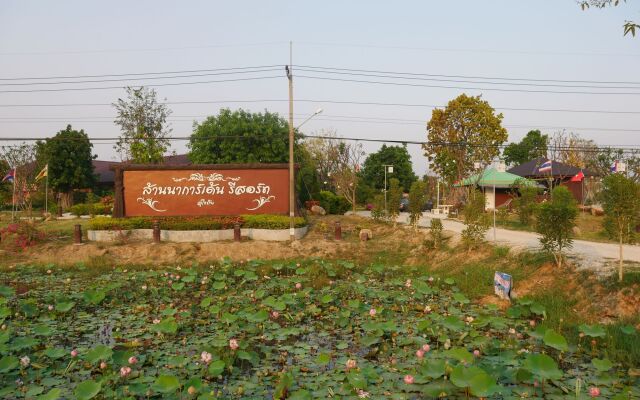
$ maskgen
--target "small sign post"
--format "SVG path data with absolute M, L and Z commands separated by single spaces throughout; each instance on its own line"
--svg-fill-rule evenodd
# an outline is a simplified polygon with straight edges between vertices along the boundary
M 499 297 L 503 299 L 510 300 L 511 295 L 511 291 L 513 284 L 511 275 L 504 273 L 498 272 L 496 271 L 494 275 L 494 288 L 495 294 Z

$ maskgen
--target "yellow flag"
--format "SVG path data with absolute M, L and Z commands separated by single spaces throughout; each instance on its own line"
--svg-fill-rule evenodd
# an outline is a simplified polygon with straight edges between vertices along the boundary
M 40 172 L 36 177 L 35 180 L 38 181 L 42 179 L 43 178 L 48 176 L 48 163 Z

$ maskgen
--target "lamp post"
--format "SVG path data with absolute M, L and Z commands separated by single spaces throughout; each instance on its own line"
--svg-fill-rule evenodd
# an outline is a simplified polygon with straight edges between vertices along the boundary
M 314 117 L 322 113 L 323 111 L 323 109 L 322 108 L 318 108 L 315 112 L 308 117 L 300 124 L 295 128 L 296 130 L 303 126 L 303 125 Z
M 389 173 L 393 173 L 393 165 L 383 165 L 384 171 L 384 197 L 385 215 L 388 211 L 387 202 L 387 172 Z

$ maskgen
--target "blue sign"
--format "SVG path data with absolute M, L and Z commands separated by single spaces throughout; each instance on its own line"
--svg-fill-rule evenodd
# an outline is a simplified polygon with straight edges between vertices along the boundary
M 495 272 L 494 277 L 494 288 L 495 294 L 499 296 L 500 298 L 509 300 L 513 283 L 511 275 L 504 273 L 499 272 Z

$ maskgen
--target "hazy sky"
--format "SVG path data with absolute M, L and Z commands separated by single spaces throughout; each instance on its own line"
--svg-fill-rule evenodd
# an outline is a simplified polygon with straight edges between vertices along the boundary
M 0 0 L 0 78 L 42 77 L 141 73 L 274 65 L 280 69 L 260 73 L 57 85 L 5 85 L 35 82 L 0 80 L 0 137 L 43 137 L 53 135 L 69 123 L 95 137 L 116 137 L 120 132 L 112 122 L 115 111 L 107 105 L 123 95 L 123 89 L 15 93 L 6 91 L 196 82 L 262 76 L 270 79 L 156 87 L 160 96 L 170 102 L 198 101 L 219 103 L 171 104 L 173 136 L 189 136 L 194 122 L 225 107 L 275 111 L 287 117 L 287 82 L 283 67 L 289 60 L 289 41 L 293 41 L 294 64 L 313 66 L 457 76 L 494 78 L 483 82 L 522 83 L 495 78 L 520 78 L 563 81 L 537 83 L 542 85 L 607 86 L 612 88 L 504 85 L 458 82 L 477 78 L 434 77 L 442 81 L 294 72 L 298 75 L 408 83 L 418 87 L 295 78 L 295 98 L 315 101 L 295 103 L 295 112 L 298 123 L 320 106 L 325 111 L 302 128 L 305 133 L 334 128 L 342 136 L 425 141 L 425 124 L 431 113 L 431 107 L 384 106 L 329 103 L 339 101 L 442 105 L 462 93 L 480 94 L 503 114 L 510 141 L 517 141 L 529 130 L 538 127 L 548 134 L 563 127 L 604 145 L 639 145 L 640 130 L 640 38 L 622 37 L 622 26 L 626 19 L 640 20 L 640 3 L 632 1 L 614 9 L 582 11 L 574 0 L 514 1 L 267 1 L 8 1 Z M 501 108 L 520 108 L 627 111 L 635 114 L 516 111 Z M 417 173 L 424 173 L 427 167 L 420 147 L 409 146 Z M 115 158 L 111 143 L 94 147 L 101 160 Z M 99 104 L 95 105 L 47 107 L 5 107 L 12 104 Z M 604 92 L 616 94 L 587 94 L 524 92 L 517 90 Z M 617 82 L 608 84 L 572 83 L 567 80 Z M 231 100 L 266 100 L 281 101 L 222 103 Z M 173 145 L 178 153 L 185 151 L 184 141 Z M 380 144 L 365 144 L 366 151 L 375 151 Z M 479 89 L 437 88 L 432 86 L 474 87 Z

